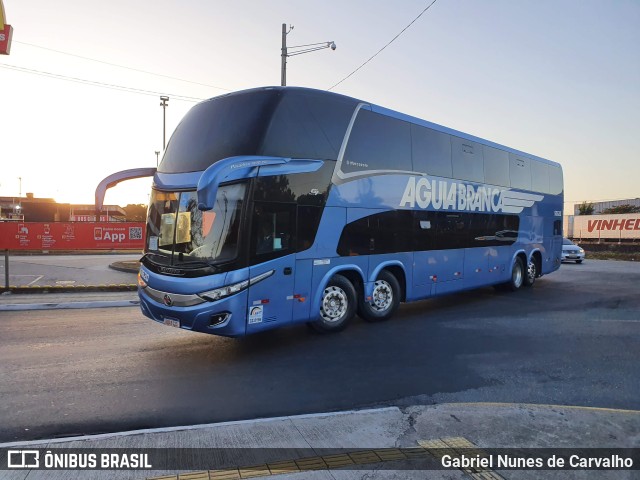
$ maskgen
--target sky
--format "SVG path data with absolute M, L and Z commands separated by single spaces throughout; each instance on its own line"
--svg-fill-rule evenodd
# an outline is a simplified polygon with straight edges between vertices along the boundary
M 101 179 L 119 170 L 156 166 L 156 151 L 162 151 L 163 113 L 158 96 L 167 94 L 166 129 L 168 138 L 187 111 L 199 101 L 232 91 L 280 83 L 281 24 L 295 26 L 286 39 L 289 46 L 335 40 L 337 47 L 288 58 L 287 84 L 327 90 L 348 75 L 394 38 L 430 4 L 432 0 L 352 0 L 317 2 L 286 0 L 110 0 L 3 0 L 7 22 L 15 28 L 10 56 L 0 55 L 0 197 L 30 193 L 62 202 L 93 203 L 95 188 Z M 640 27 L 640 0 L 439 0 L 383 51 L 333 90 L 561 163 L 564 168 L 566 209 L 576 202 L 640 198 Z M 107 192 L 106 204 L 147 203 L 151 179 L 125 182 Z

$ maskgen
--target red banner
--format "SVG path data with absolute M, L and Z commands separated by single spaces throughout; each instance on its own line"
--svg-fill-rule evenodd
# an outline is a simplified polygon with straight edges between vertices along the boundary
M 5 24 L 3 30 L 0 30 L 0 54 L 9 55 L 10 53 L 11 42 L 13 30 L 11 25 Z
M 79 222 L 75 223 L 69 222 L 44 223 L 36 222 L 23 222 L 12 221 L 8 222 L 0 222 L 0 250 L 83 250 L 144 249 L 145 224 L 141 222 Z

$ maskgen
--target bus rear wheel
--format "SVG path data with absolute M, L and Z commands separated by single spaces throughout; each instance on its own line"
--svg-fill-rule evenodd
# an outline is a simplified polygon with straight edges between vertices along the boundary
M 341 275 L 334 275 L 325 288 L 322 295 L 318 319 L 310 324 L 316 331 L 323 333 L 340 331 L 344 329 L 355 314 L 356 310 L 356 290 L 349 280 Z
M 507 282 L 501 285 L 504 290 L 511 291 L 515 292 L 521 288 L 524 282 L 525 274 L 524 262 L 520 257 L 516 257 L 514 264 L 512 268 L 511 279 Z
M 384 269 L 380 274 L 375 282 L 371 301 L 366 301 L 361 294 L 358 301 L 358 315 L 366 321 L 371 322 L 377 322 L 387 320 L 394 314 L 398 307 L 400 302 L 400 286 L 398 281 L 394 275 Z
M 530 287 L 534 285 L 538 272 L 537 264 L 534 258 L 529 261 L 523 280 L 523 286 Z

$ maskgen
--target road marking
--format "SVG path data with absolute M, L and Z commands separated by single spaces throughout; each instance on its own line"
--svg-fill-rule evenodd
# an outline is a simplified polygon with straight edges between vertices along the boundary
M 36 279 L 31 282 L 26 285 L 29 286 L 30 286 L 37 282 L 45 276 L 43 275 L 38 275 Z

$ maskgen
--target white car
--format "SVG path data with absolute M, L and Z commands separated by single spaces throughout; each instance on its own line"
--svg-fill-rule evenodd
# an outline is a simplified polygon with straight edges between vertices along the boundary
M 563 238 L 562 253 L 562 261 L 575 261 L 577 264 L 582 263 L 585 257 L 585 251 L 580 247 L 567 238 Z

